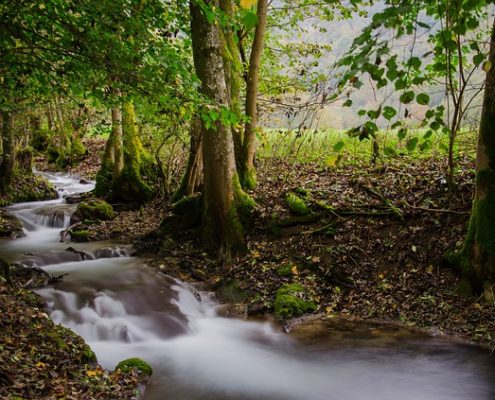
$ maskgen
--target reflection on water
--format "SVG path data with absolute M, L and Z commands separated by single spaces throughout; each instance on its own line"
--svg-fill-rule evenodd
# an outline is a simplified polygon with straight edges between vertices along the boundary
M 177 400 L 250 399 L 339 400 L 492 400 L 495 396 L 495 362 L 486 352 L 476 347 L 463 345 L 442 339 L 415 335 L 395 329 L 377 334 L 377 329 L 349 327 L 343 322 L 310 323 L 291 336 L 283 334 L 268 323 L 249 322 L 219 317 L 215 312 L 216 304 L 205 294 L 200 302 L 187 285 L 148 268 L 141 259 L 127 256 L 125 251 L 105 250 L 97 252 L 97 247 L 109 244 L 90 244 L 83 248 L 90 254 L 86 260 L 78 261 L 75 255 L 64 254 L 67 245 L 58 243 L 58 229 L 43 226 L 45 220 L 36 219 L 36 215 L 51 215 L 50 208 L 64 207 L 62 199 L 50 202 L 27 203 L 14 206 L 10 210 L 32 224 L 26 238 L 0 243 L 0 250 L 18 259 L 31 260 L 53 274 L 68 273 L 62 282 L 38 291 L 47 302 L 52 320 L 70 327 L 83 336 L 95 350 L 99 361 L 106 368 L 113 369 L 120 360 L 130 357 L 141 357 L 150 362 L 154 369 L 154 376 L 145 396 L 147 400 L 173 399 Z M 66 192 L 74 191 L 70 179 L 59 174 L 56 178 Z M 25 251 L 41 253 L 28 256 L 19 256 Z M 100 258 L 106 254 L 115 258 Z

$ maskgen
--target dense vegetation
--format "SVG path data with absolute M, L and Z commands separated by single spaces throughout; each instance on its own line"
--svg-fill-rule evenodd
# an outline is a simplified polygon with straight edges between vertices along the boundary
M 33 167 L 80 171 L 96 181 L 94 196 L 79 205 L 73 241 L 116 236 L 135 241 L 144 249 L 155 248 L 159 261 L 189 257 L 209 268 L 181 266 L 183 274 L 215 284 L 218 292 L 250 292 L 241 298 L 252 312 L 274 311 L 281 320 L 312 311 L 349 313 L 372 318 L 397 319 L 427 327 L 435 324 L 487 343 L 494 340 L 487 321 L 493 309 L 480 307 L 475 318 L 454 323 L 461 309 L 485 302 L 493 307 L 495 274 L 495 25 L 491 27 L 492 1 L 467 0 L 299 1 L 237 0 L 48 0 L 40 2 L 26 0 L 0 4 L 0 79 L 1 93 L 0 204 L 50 197 L 53 193 L 31 173 Z M 362 31 L 349 42 L 317 40 L 331 35 L 332 27 L 354 18 L 362 22 Z M 345 132 L 321 124 L 329 107 L 356 124 Z M 0 232 L 14 232 L 2 212 Z M 437 293 L 442 299 L 435 312 L 427 311 Z M 139 227 L 135 235 L 124 232 L 131 223 Z M 171 250 L 170 241 L 180 243 L 181 250 Z M 414 239 L 415 232 L 424 235 L 424 240 Z M 366 301 L 382 303 L 365 308 Z M 400 295 L 408 308 L 401 309 Z M 390 283 L 404 279 L 403 286 Z M 98 166 L 86 163 L 97 158 Z

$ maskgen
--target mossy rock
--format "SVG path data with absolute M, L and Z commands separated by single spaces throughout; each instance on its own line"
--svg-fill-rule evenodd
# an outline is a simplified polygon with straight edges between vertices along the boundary
M 310 208 L 304 200 L 296 194 L 292 192 L 288 192 L 285 197 L 285 201 L 289 209 L 292 214 L 301 216 L 310 214 L 311 212 Z
M 20 220 L 14 216 L 6 213 L 2 210 L 0 210 L 0 237 L 8 237 L 15 238 L 23 236 L 23 226 Z
M 4 204 L 4 205 L 21 202 L 40 201 L 54 199 L 58 198 L 58 193 L 50 182 L 41 176 L 26 172 L 17 169 L 14 174 L 13 179 L 13 183 L 6 197 L 2 199 Z
M 46 129 L 40 129 L 33 132 L 30 143 L 33 148 L 38 151 L 44 151 L 47 149 L 50 139 L 53 134 L 50 130 Z
M 95 353 L 92 350 L 89 346 L 90 345 L 84 345 L 84 346 L 81 353 L 81 360 L 82 362 L 87 364 L 96 362 L 97 360 Z
M 288 319 L 299 316 L 305 313 L 315 311 L 317 307 L 316 303 L 307 296 L 302 285 L 298 284 L 286 284 L 279 288 L 276 293 L 274 307 L 275 315 L 280 319 Z
M 247 292 L 242 288 L 242 284 L 236 280 L 229 280 L 225 281 L 221 281 L 215 288 L 215 291 L 219 300 L 223 302 L 236 303 L 241 303 L 245 301 L 248 297 Z
M 105 201 L 100 199 L 93 198 L 84 201 L 78 204 L 75 215 L 80 221 L 89 220 L 95 220 L 104 221 L 112 219 L 115 215 L 114 211 L 112 206 Z
M 84 229 L 79 229 L 81 230 L 72 230 L 70 234 L 71 236 L 71 241 L 76 242 L 88 242 L 90 239 L 90 233 L 89 231 Z
M 136 371 L 141 375 L 147 376 L 151 376 L 153 372 L 151 367 L 148 363 L 143 360 L 139 358 L 130 358 L 119 362 L 115 369 L 125 373 L 129 372 Z

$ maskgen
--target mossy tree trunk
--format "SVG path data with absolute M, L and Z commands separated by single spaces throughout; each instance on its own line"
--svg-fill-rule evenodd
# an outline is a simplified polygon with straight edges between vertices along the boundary
M 143 161 L 144 151 L 139 134 L 134 106 L 132 102 L 128 101 L 123 106 L 122 132 L 123 136 L 123 159 L 122 168 L 119 174 L 116 173 L 114 177 L 114 198 L 130 203 L 134 202 L 143 203 L 150 199 L 152 195 L 152 190 L 144 180 L 141 175 L 141 165 Z
M 122 136 L 122 115 L 119 107 L 114 107 L 111 111 L 112 130 L 107 140 L 102 160 L 101 166 L 96 178 L 95 194 L 101 197 L 108 198 L 112 198 L 112 189 L 114 177 L 120 175 L 123 167 Z
M 491 35 L 489 59 L 491 66 L 486 76 L 485 90 L 477 149 L 477 168 L 475 194 L 468 232 L 465 242 L 462 257 L 462 266 L 465 274 L 471 281 L 473 288 L 477 291 L 481 291 L 484 285 L 495 282 L 495 19 Z
M 225 71 L 225 76 L 228 94 L 230 109 L 237 114 L 239 121 L 242 119 L 241 98 L 243 67 L 239 47 L 235 39 L 237 34 L 233 25 L 227 25 L 222 27 L 222 34 L 223 56 Z M 243 148 L 243 131 L 240 123 L 232 128 L 235 156 L 238 172 L 242 172 Z M 219 0 L 220 8 L 228 17 L 230 21 L 234 22 L 234 9 L 235 5 L 233 0 Z
M 186 196 L 189 196 L 200 191 L 203 184 L 203 166 L 202 143 L 201 133 L 202 127 L 200 116 L 196 116 L 191 120 L 190 135 L 190 146 L 187 166 L 179 188 L 173 197 L 173 201 L 175 202 Z
M 219 250 L 221 256 L 227 258 L 231 255 L 245 249 L 245 239 L 239 213 L 239 199 L 243 198 L 236 171 L 233 140 L 231 128 L 218 121 L 211 127 L 202 122 L 204 174 L 203 207 L 202 228 L 205 241 Z M 221 32 L 218 24 L 209 22 L 194 0 L 190 1 L 193 54 L 196 72 L 202 83 L 201 89 L 202 93 L 220 107 L 229 107 L 229 102 L 222 51 Z M 219 0 L 208 0 L 204 2 L 207 6 L 219 8 Z
M 267 20 L 267 12 L 268 4 L 267 0 L 258 0 L 257 13 L 258 21 L 256 26 L 254 38 L 249 61 L 249 67 L 247 77 L 245 111 L 248 119 L 245 125 L 243 145 L 243 152 L 244 158 L 241 173 L 241 182 L 244 188 L 249 189 L 254 189 L 256 185 L 256 174 L 254 165 L 254 161 L 256 149 L 256 132 L 258 119 L 257 104 L 259 74 L 261 58 L 263 51 Z
M 15 150 L 14 127 L 14 111 L 3 111 L 2 114 L 2 153 L 0 157 L 0 193 L 5 193 L 9 190 L 11 183 L 14 169 L 15 159 Z

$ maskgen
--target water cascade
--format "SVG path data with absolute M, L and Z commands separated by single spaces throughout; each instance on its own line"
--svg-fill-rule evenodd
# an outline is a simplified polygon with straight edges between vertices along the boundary
M 9 210 L 24 222 L 26 236 L 20 239 L 0 241 L 0 252 L 22 264 L 41 267 L 51 274 L 67 274 L 62 281 L 37 291 L 46 301 L 50 316 L 56 322 L 69 327 L 82 336 L 95 351 L 99 361 L 105 368 L 113 369 L 120 360 L 130 357 L 140 357 L 151 363 L 155 372 L 144 396 L 148 400 L 174 399 L 179 400 L 212 399 L 261 400 L 398 400 L 489 400 L 495 398 L 495 360 L 477 347 L 460 344 L 441 338 L 405 336 L 379 342 L 355 339 L 344 343 L 327 337 L 302 342 L 281 332 L 269 323 L 244 321 L 219 317 L 216 311 L 218 306 L 208 293 L 201 293 L 200 297 L 186 284 L 147 267 L 142 259 L 130 256 L 126 248 L 113 243 L 90 243 L 73 245 L 78 251 L 67 251 L 68 244 L 60 242 L 60 230 L 67 226 L 75 206 L 66 204 L 62 196 L 90 190 L 93 185 L 81 184 L 78 178 L 62 174 L 44 174 L 59 188 L 60 198 L 56 200 L 12 205 Z

